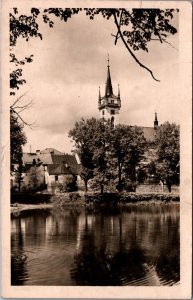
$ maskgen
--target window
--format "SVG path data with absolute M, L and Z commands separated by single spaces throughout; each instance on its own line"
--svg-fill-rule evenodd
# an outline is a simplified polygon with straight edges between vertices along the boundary
M 105 110 L 103 110 L 102 113 L 102 115 L 105 115 Z
M 111 114 L 114 115 L 115 114 L 115 110 L 111 110 Z
M 58 175 L 55 175 L 55 181 L 58 181 Z
M 114 103 L 114 100 L 111 100 L 111 103 Z

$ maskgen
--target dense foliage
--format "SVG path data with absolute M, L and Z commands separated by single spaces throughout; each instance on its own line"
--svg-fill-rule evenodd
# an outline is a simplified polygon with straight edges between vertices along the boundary
M 178 10 L 170 9 L 160 10 L 162 9 L 133 9 L 129 10 L 121 8 L 117 9 L 87 8 L 53 8 L 45 9 L 31 8 L 30 15 L 19 14 L 18 9 L 17 8 L 13 8 L 10 14 L 10 46 L 12 50 L 17 43 L 17 39 L 22 36 L 27 42 L 31 38 L 43 38 L 42 34 L 39 30 L 39 24 L 40 18 L 52 28 L 54 25 L 54 18 L 56 17 L 65 22 L 74 15 L 83 12 L 92 20 L 94 20 L 95 15 L 99 15 L 108 20 L 112 20 L 115 25 L 114 44 L 116 45 L 119 37 L 131 56 L 139 65 L 141 67 L 147 70 L 155 80 L 159 81 L 154 76 L 152 71 L 138 60 L 133 51 L 140 50 L 148 51 L 148 45 L 152 40 L 162 43 L 168 43 L 167 40 L 168 35 L 177 33 L 176 28 L 171 23 L 171 19 Z M 24 84 L 26 82 L 24 78 L 22 78 L 22 67 L 11 71 L 10 78 L 10 85 L 11 89 L 18 89 L 20 85 Z M 14 62 L 16 66 L 25 64 L 27 62 L 32 62 L 33 55 L 24 58 L 23 60 L 19 61 L 11 51 L 10 56 L 10 62 Z M 11 91 L 11 95 L 15 95 L 15 91 Z
M 23 179 L 23 170 L 22 151 L 22 146 L 27 142 L 26 137 L 23 131 L 23 126 L 19 123 L 18 119 L 15 115 L 15 114 L 11 112 L 10 115 L 10 144 L 11 160 L 11 164 L 17 164 L 17 167 L 14 169 L 15 173 L 15 179 L 18 184 L 19 188 L 19 192 L 21 187 L 21 182 Z
M 13 163 L 17 163 L 21 160 L 22 152 L 22 146 L 27 142 L 26 137 L 23 131 L 23 125 L 20 124 L 17 117 L 16 118 L 15 114 L 11 113 L 10 116 L 10 127 L 11 145 L 11 162 Z
M 110 121 L 98 120 L 93 118 L 86 120 L 82 119 L 81 121 L 75 123 L 75 127 L 70 131 L 69 136 L 75 141 L 75 151 L 79 156 L 84 172 L 88 172 L 93 175 L 85 182 L 85 190 L 87 190 L 87 184 L 89 179 L 92 179 L 92 186 L 98 189 L 103 193 L 105 188 L 108 190 L 112 182 L 118 191 L 125 189 L 131 190 L 131 185 L 136 182 L 136 168 L 142 159 L 143 158 L 145 141 L 143 134 L 139 128 L 123 125 L 119 125 L 114 128 L 111 127 Z M 85 177 L 81 175 L 85 181 Z M 131 183 L 129 187 L 129 182 Z
M 158 128 L 156 135 L 157 153 L 156 171 L 162 181 L 165 181 L 168 187 L 169 191 L 171 191 L 171 185 L 174 184 L 179 184 L 180 177 L 180 133 L 179 126 L 174 123 L 170 124 L 169 122 L 166 122 Z

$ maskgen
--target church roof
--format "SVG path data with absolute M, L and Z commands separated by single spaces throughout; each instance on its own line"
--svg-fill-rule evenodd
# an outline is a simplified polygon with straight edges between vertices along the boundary
M 144 127 L 140 126 L 139 128 L 143 131 L 145 139 L 150 142 L 154 142 L 155 138 L 156 130 L 155 131 L 154 127 Z
M 106 84 L 105 95 L 106 97 L 111 96 L 113 95 L 113 91 L 110 72 L 110 67 L 108 64 L 107 71 L 107 79 Z

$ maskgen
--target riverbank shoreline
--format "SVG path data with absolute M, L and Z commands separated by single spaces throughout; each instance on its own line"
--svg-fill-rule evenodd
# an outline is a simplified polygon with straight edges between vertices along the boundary
M 11 213 L 15 213 L 27 210 L 45 209 L 53 208 L 54 204 L 53 203 L 47 204 L 43 204 L 39 203 L 41 204 L 17 204 L 17 206 L 15 205 L 16 206 L 11 205 L 10 210 Z
M 117 194 L 107 193 L 103 195 L 97 193 L 93 194 L 93 193 L 88 194 L 82 193 L 81 194 L 76 192 L 77 193 L 59 194 L 51 195 L 50 201 L 46 203 L 43 201 L 32 203 L 22 203 L 16 202 L 11 204 L 11 208 L 10 209 L 11 213 L 18 213 L 27 210 L 47 209 L 58 208 L 66 208 L 87 207 L 92 208 L 92 207 L 114 206 L 121 207 L 125 207 L 133 205 L 167 205 L 180 204 L 180 198 L 179 194 L 173 194 L 165 193 L 161 194 L 156 193 L 152 194 L 148 193 L 144 194 L 135 193 L 131 193 Z M 38 199 L 41 200 L 41 197 Z

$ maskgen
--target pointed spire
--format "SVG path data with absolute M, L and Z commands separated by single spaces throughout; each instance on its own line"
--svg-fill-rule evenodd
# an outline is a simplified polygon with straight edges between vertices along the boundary
M 100 89 L 100 85 L 99 87 L 99 96 L 98 101 L 100 104 L 101 100 L 101 96 Z
M 157 114 L 155 111 L 155 117 L 154 124 L 154 128 L 155 130 L 158 126 L 158 123 Z
M 120 85 L 118 83 L 118 99 L 120 99 Z
M 105 96 L 109 96 L 113 95 L 113 90 L 111 80 L 110 70 L 109 61 L 109 53 L 108 56 L 108 60 L 107 58 L 108 63 L 107 68 L 107 78 L 106 85 Z

